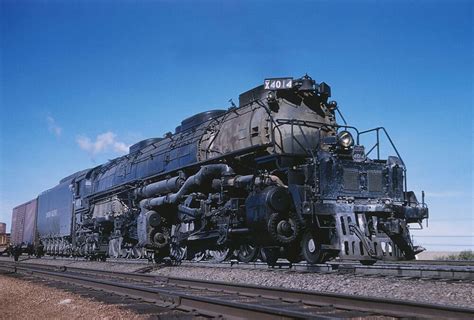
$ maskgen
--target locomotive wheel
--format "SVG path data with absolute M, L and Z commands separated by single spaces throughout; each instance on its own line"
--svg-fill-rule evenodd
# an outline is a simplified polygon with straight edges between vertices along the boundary
M 152 240 L 153 238 L 153 243 L 156 247 L 160 248 L 164 248 L 169 242 L 169 238 L 167 234 L 165 233 L 159 232 L 157 232 L 153 235 Z
M 258 248 L 249 244 L 242 244 L 239 248 L 237 256 L 238 260 L 245 263 L 256 261 L 259 252 Z
M 131 249 L 127 248 L 122 248 L 120 253 L 120 257 L 122 258 L 129 259 L 131 254 Z
M 153 262 L 154 260 L 154 252 L 152 251 L 146 251 L 146 258 L 148 261 L 149 262 Z
M 229 257 L 230 253 L 231 253 L 229 248 L 227 247 L 221 247 L 214 250 L 209 250 L 209 254 L 211 257 L 211 261 L 213 262 L 220 263 L 224 261 Z
M 192 260 L 194 262 L 199 262 L 203 260 L 206 256 L 206 251 L 198 251 L 196 252 L 195 252 L 193 257 Z
M 286 259 L 291 263 L 298 263 L 302 261 L 303 259 L 302 253 L 302 249 L 299 243 L 295 243 L 297 244 L 290 245 L 286 250 Z
M 267 228 L 273 240 L 277 241 L 279 244 L 284 245 L 289 244 L 296 240 L 301 233 L 301 227 L 295 214 L 290 212 L 289 217 L 285 217 L 278 213 L 274 213 L 269 217 Z
M 185 246 L 180 246 L 176 244 L 172 244 L 170 250 L 170 255 L 171 259 L 179 263 L 180 262 L 184 259 L 185 259 L 187 252 L 187 247 Z
M 313 264 L 317 264 L 323 262 L 324 255 L 321 250 L 321 245 L 314 234 L 310 231 L 306 231 L 303 236 L 301 242 L 302 252 L 305 259 L 308 263 Z
M 141 259 L 142 257 L 142 253 L 143 253 L 141 249 L 142 248 L 134 247 L 132 249 L 132 257 L 135 259 Z
M 279 248 L 262 248 L 261 251 L 262 261 L 266 262 L 268 266 L 274 266 L 276 263 L 279 257 Z
M 162 263 L 165 257 L 169 256 L 170 253 L 169 248 L 163 248 L 155 252 L 154 255 L 154 259 L 155 263 Z
M 119 258 L 121 250 L 120 245 L 120 243 L 118 239 L 113 239 L 109 241 L 109 256 L 112 258 Z
M 153 259 L 155 263 L 159 264 L 163 262 L 164 256 L 160 253 L 162 252 L 155 252 L 153 256 Z

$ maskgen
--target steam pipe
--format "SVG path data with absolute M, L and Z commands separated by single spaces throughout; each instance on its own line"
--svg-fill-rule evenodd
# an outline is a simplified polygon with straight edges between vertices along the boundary
M 204 183 L 208 179 L 212 179 L 220 177 L 224 175 L 233 174 L 233 170 L 227 165 L 223 164 L 213 164 L 211 165 L 202 166 L 200 170 L 195 174 L 189 177 L 184 183 L 179 190 L 175 193 L 162 196 L 154 198 L 150 198 L 140 201 L 140 205 L 142 208 L 151 209 L 160 206 L 164 204 L 173 204 L 177 202 L 181 197 L 188 193 L 191 189 Z
M 178 191 L 184 183 L 185 181 L 182 176 L 178 176 L 172 178 L 153 183 L 149 184 L 138 189 L 135 193 L 138 196 L 146 198 L 162 194 L 166 194 Z
M 270 185 L 277 185 L 283 187 L 287 187 L 281 180 L 278 176 L 273 175 L 263 176 L 263 177 L 252 175 L 245 175 L 243 176 L 239 176 L 233 177 L 223 182 L 221 180 L 217 180 L 213 181 L 213 186 L 216 190 L 217 186 L 219 189 L 222 185 L 226 187 L 245 188 L 253 184 L 257 185 L 261 184 Z
M 255 177 L 254 181 L 250 181 L 248 182 L 252 182 L 256 185 L 264 184 L 265 185 L 277 185 L 283 187 L 287 187 L 278 176 L 274 175 L 266 175 L 264 176 L 259 176 Z M 244 176 L 241 178 L 245 178 L 249 176 Z M 241 181 L 238 182 L 241 183 L 245 180 Z

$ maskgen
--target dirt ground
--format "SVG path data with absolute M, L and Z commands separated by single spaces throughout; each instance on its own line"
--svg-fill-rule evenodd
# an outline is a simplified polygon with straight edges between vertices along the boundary
M 0 319 L 65 319 L 69 320 L 78 319 L 145 319 L 146 317 L 142 316 L 121 308 L 117 305 L 109 305 L 68 292 L 36 283 L 7 276 L 0 275 Z
M 420 253 L 415 257 L 419 260 L 436 260 L 440 258 L 441 257 L 446 257 L 453 254 L 459 254 L 459 252 L 449 251 L 425 251 Z

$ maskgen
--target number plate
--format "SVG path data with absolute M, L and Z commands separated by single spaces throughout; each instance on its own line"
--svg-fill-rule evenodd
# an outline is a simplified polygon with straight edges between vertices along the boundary
M 353 147 L 352 156 L 353 160 L 356 162 L 362 162 L 366 160 L 365 150 L 364 146 L 356 145 Z
M 291 78 L 274 78 L 270 79 L 265 79 L 264 82 L 264 89 L 267 90 L 276 90 L 291 89 L 293 86 L 293 79 Z

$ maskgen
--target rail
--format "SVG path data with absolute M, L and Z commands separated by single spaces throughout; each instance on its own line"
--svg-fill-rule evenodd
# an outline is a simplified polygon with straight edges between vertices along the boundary
M 196 261 L 182 261 L 181 266 L 189 267 L 247 269 L 284 270 L 321 273 L 330 272 L 336 272 L 347 273 L 348 270 L 355 274 L 359 274 L 363 273 L 368 274 L 365 270 L 370 270 L 370 274 L 382 276 L 411 277 L 421 277 L 427 280 L 459 280 L 474 281 L 474 261 L 448 260 L 423 260 L 401 261 L 379 261 L 375 265 L 369 266 L 361 265 L 358 261 L 342 260 L 335 260 L 320 264 L 309 264 L 305 262 L 299 263 L 290 263 L 283 259 L 280 259 L 275 266 L 270 266 L 265 262 L 258 261 L 245 263 L 237 260 L 227 260 L 222 262 L 218 262 L 210 260 Z M 166 266 L 166 264 L 157 265 L 143 258 L 139 259 L 123 258 L 108 258 L 106 263 L 136 265 L 153 268 L 157 267 Z M 76 262 L 83 262 L 90 261 L 83 257 L 44 256 L 41 260 L 56 261 L 58 264 L 63 262 L 69 265 Z M 36 264 L 34 258 L 24 256 L 20 258 L 20 262 L 30 260 L 28 263 Z M 2 257 L 0 261 L 10 262 L 11 258 Z M 395 274 L 394 270 L 398 270 Z
M 474 318 L 474 309 L 468 308 L 452 307 L 430 304 L 390 299 L 385 299 L 338 294 L 240 284 L 169 277 L 163 277 L 139 274 L 65 267 L 61 268 L 50 266 L 36 266 L 13 263 L 0 262 L 0 268 L 8 272 L 24 273 L 32 276 L 64 282 L 72 286 L 88 287 L 94 290 L 102 290 L 117 294 L 130 296 L 154 303 L 166 302 L 173 308 L 180 310 L 197 312 L 202 315 L 213 316 L 256 318 L 262 319 L 283 318 L 299 319 L 314 318 L 326 319 L 354 317 L 389 316 L 398 318 L 413 317 L 422 317 L 470 319 Z

